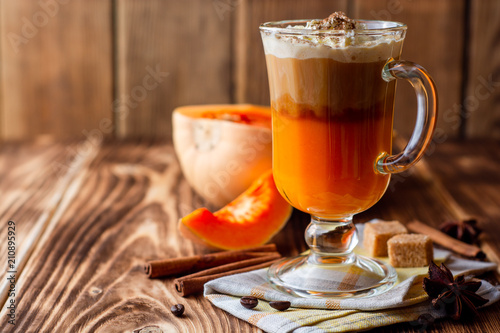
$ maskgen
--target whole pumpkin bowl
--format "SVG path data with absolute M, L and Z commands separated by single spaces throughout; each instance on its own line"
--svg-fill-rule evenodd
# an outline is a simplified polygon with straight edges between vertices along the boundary
M 173 144 L 182 170 L 187 181 L 197 193 L 210 203 L 216 206 L 221 207 L 227 204 L 248 188 L 259 176 L 272 167 L 271 112 L 269 107 L 245 104 L 209 105 L 185 106 L 176 108 L 173 113 Z

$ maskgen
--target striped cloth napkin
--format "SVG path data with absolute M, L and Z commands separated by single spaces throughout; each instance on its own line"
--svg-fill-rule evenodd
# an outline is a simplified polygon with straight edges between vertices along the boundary
M 427 267 L 420 268 L 397 268 L 398 283 L 390 290 L 382 294 L 362 299 L 313 299 L 290 296 L 271 288 L 267 281 L 266 269 L 228 276 L 211 281 L 205 284 L 204 296 L 214 305 L 258 327 L 266 332 L 292 332 L 297 333 L 342 332 L 357 331 L 409 321 L 417 329 L 425 329 L 426 324 L 417 320 L 421 314 L 429 314 L 436 318 L 444 317 L 444 313 L 433 308 L 427 295 L 422 288 L 422 281 L 428 271 Z M 442 250 L 434 249 L 434 259 L 436 263 L 445 261 L 446 266 L 452 271 L 453 275 L 475 275 L 496 269 L 496 264 L 462 259 Z M 500 289 L 483 280 L 478 294 L 490 301 L 485 306 L 491 305 L 500 299 Z M 259 305 L 252 309 L 246 309 L 240 303 L 241 296 L 253 296 L 260 299 Z M 288 310 L 281 312 L 269 306 L 268 301 L 291 301 L 291 306 Z M 363 225 L 357 225 L 360 238 L 363 232 Z M 363 254 L 364 250 L 358 245 L 355 252 Z M 388 258 L 377 258 L 384 261 Z

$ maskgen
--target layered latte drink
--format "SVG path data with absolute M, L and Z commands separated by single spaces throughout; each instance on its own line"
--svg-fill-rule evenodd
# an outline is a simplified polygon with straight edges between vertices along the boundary
M 376 172 L 375 162 L 381 152 L 391 153 L 395 81 L 387 82 L 382 78 L 382 69 L 389 60 L 399 59 L 405 32 L 371 35 L 365 31 L 376 31 L 376 27 L 369 30 L 362 29 L 369 21 L 353 21 L 340 14 L 336 13 L 322 21 L 286 22 L 279 32 L 263 27 L 261 31 L 266 57 L 273 115 L 273 167 L 276 184 L 282 195 L 296 208 L 322 218 L 351 215 L 365 210 L 377 202 L 386 190 L 390 176 Z
M 422 157 L 431 140 L 437 114 L 435 85 L 425 69 L 414 63 L 399 59 L 407 26 L 398 22 L 351 20 L 339 11 L 322 20 L 285 21 L 264 23 L 259 27 L 265 50 L 271 95 L 273 147 L 273 175 L 278 189 L 291 205 L 311 215 L 311 221 L 303 234 L 310 250 L 307 254 L 280 260 L 268 268 L 267 275 L 271 286 L 288 294 L 304 297 L 345 299 L 374 296 L 387 291 L 396 283 L 398 275 L 394 268 L 376 259 L 353 253 L 358 241 L 353 215 L 369 208 L 381 198 L 388 186 L 390 174 L 406 171 Z M 414 130 L 405 148 L 395 155 L 391 154 L 392 132 L 396 80 L 408 81 L 413 85 L 417 98 L 417 115 Z

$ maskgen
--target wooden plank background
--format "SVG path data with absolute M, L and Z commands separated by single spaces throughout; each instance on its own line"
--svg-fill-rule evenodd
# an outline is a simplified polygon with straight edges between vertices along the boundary
M 472 137 L 486 136 L 500 139 L 500 21 L 500 2 L 493 0 L 472 1 L 471 11 L 470 54 L 471 60 L 469 79 L 467 83 L 466 95 L 464 99 L 464 116 L 467 120 L 467 136 Z
M 19 1 L 1 0 L 0 5 L 0 65 L 1 78 L 0 137 L 7 139 L 33 138 L 40 135 L 49 134 L 59 138 L 83 137 L 97 127 L 105 119 L 111 119 L 113 110 L 112 97 L 113 82 L 112 31 L 112 13 L 111 0 L 79 0 L 35 1 L 23 0 Z
M 212 1 L 200 0 L 176 1 L 154 0 L 118 0 L 116 4 L 117 78 L 117 94 L 115 100 L 117 125 L 117 134 L 121 137 L 165 137 L 171 135 L 171 112 L 174 107 L 188 104 L 227 103 L 231 102 L 231 86 L 230 69 L 231 65 L 230 38 L 231 21 L 229 15 L 218 17 Z M 146 80 L 152 69 L 160 74 L 158 80 L 150 79 L 150 84 Z
M 264 21 L 291 18 L 323 17 L 336 10 L 343 10 L 353 17 L 403 21 L 410 26 L 402 57 L 422 64 L 432 74 L 438 86 L 440 114 L 435 142 L 442 142 L 455 137 L 481 137 L 500 138 L 500 42 L 500 4 L 494 0 L 351 0 L 309 0 L 184 0 L 42 0 L 0 0 L 0 140 L 33 138 L 45 134 L 57 139 L 92 137 L 99 140 L 106 135 L 124 138 L 171 138 L 171 112 L 176 106 L 188 104 L 244 102 L 267 104 L 269 96 L 266 71 L 258 27 Z M 412 89 L 402 82 L 399 86 L 395 127 L 403 136 L 408 136 L 413 128 L 415 113 L 415 99 Z

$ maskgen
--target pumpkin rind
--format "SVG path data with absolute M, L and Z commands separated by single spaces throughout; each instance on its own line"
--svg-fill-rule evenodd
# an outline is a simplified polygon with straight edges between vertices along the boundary
M 196 192 L 212 204 L 221 207 L 228 203 L 250 186 L 253 181 L 272 166 L 271 127 L 271 115 L 270 108 L 251 105 L 204 105 L 200 106 L 188 106 L 177 108 L 173 113 L 173 135 L 174 147 L 186 179 Z M 236 116 L 236 121 L 230 120 Z
M 242 249 L 267 243 L 277 233 L 283 228 L 292 212 L 292 208 L 281 196 L 276 188 L 272 174 L 270 170 L 253 183 L 247 190 L 226 206 L 212 214 L 205 208 L 199 208 L 179 221 L 179 229 L 185 237 L 211 247 L 222 249 Z

